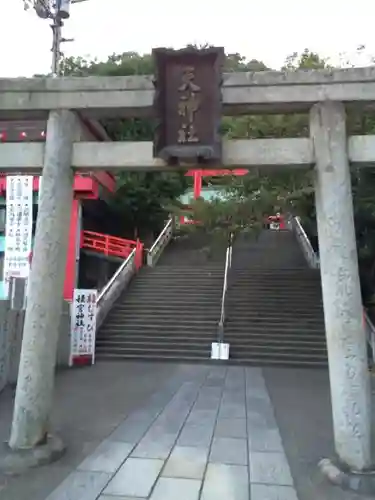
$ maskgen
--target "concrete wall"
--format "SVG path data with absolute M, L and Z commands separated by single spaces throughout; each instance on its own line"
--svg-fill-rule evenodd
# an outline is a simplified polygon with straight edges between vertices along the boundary
M 8 305 L 8 301 L 0 301 L 0 317 L 3 317 L 3 311 L 7 311 L 6 328 L 1 328 L 0 332 L 0 390 L 8 383 L 15 385 L 17 380 L 21 349 L 23 328 L 25 314 L 25 310 L 7 310 Z M 57 354 L 57 366 L 62 367 L 68 366 L 70 349 L 70 304 L 64 300 L 59 329 L 59 338 Z M 1 339 L 6 339 L 2 343 Z

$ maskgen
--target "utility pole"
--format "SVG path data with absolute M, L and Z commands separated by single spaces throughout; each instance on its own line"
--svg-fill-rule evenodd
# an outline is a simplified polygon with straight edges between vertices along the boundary
M 56 14 L 53 18 L 53 22 L 51 26 L 53 34 L 52 50 L 52 57 L 51 72 L 53 77 L 58 76 L 59 72 L 59 66 L 62 53 L 61 54 L 62 31 L 63 22 Z
M 62 54 L 61 49 L 61 43 L 74 41 L 74 39 L 66 39 L 62 37 L 62 28 L 64 24 L 63 20 L 69 19 L 70 15 L 70 8 L 71 4 L 81 3 L 88 0 L 24 0 L 25 11 L 29 9 L 31 3 L 39 18 L 44 19 L 50 19 L 52 22 L 51 26 L 53 35 L 53 39 L 51 53 L 52 51 L 51 73 L 53 77 L 59 76 L 59 67 Z

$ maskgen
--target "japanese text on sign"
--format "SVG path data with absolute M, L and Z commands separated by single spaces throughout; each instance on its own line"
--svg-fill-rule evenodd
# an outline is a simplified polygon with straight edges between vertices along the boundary
M 32 245 L 33 203 L 33 177 L 29 176 L 8 176 L 6 190 L 6 216 L 5 239 L 4 276 L 5 286 L 9 287 L 9 281 L 11 276 L 16 276 L 27 277 L 29 273 L 29 257 Z
M 178 131 L 178 143 L 182 144 L 199 142 L 199 138 L 197 137 L 194 123 L 195 119 L 195 113 L 199 110 L 201 97 L 200 96 L 201 88 L 194 83 L 195 75 L 195 71 L 194 67 L 189 66 L 183 68 L 182 75 L 182 83 L 178 89 L 179 94 L 178 113 L 182 118 L 182 122 L 179 130 Z
M 84 356 L 91 355 L 94 363 L 96 328 L 97 290 L 87 289 L 75 289 L 74 292 L 71 315 L 71 358 L 78 356 Z

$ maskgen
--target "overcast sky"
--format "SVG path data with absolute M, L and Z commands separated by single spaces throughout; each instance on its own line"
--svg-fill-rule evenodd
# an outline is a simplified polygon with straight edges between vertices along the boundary
M 179 48 L 189 43 L 208 43 L 219 46 L 224 46 L 227 52 L 239 52 L 247 57 L 263 60 L 268 66 L 277 69 L 283 64 L 285 57 L 295 51 L 301 51 L 307 47 L 337 62 L 340 53 L 346 53 L 357 66 L 369 64 L 371 54 L 375 55 L 375 37 L 374 33 L 375 5 L 374 0 L 257 0 L 135 0 L 88 0 L 72 7 L 71 18 L 66 24 L 64 37 L 75 37 L 75 42 L 64 45 L 66 55 L 89 55 L 104 58 L 111 53 L 128 51 L 149 52 L 152 47 L 163 46 Z M 0 77 L 31 76 L 36 73 L 49 72 L 50 62 L 51 31 L 48 21 L 39 20 L 33 11 L 24 12 L 22 0 L 0 0 Z M 359 58 L 354 57 L 357 46 L 366 45 L 365 53 Z

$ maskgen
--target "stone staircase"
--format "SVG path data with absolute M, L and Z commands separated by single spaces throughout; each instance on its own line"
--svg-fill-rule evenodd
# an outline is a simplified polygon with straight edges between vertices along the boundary
M 257 241 L 249 241 L 244 237 L 238 239 L 233 248 L 233 264 L 229 281 L 229 287 L 227 299 L 227 321 L 225 331 L 225 341 L 230 343 L 230 358 L 234 362 L 262 365 L 313 366 L 326 366 L 327 361 L 323 309 L 319 271 L 309 269 L 291 231 L 263 231 Z
M 319 271 L 309 269 L 293 234 L 288 231 L 274 231 L 264 230 L 256 240 L 243 237 L 238 238 L 233 249 L 233 264 L 229 277 L 229 286 L 227 300 L 227 320 L 225 328 L 225 341 L 230 343 L 230 362 L 243 363 L 259 365 L 313 366 L 327 366 L 322 302 Z M 118 300 L 98 334 L 97 343 L 97 357 L 108 359 L 126 359 L 202 361 L 210 359 L 211 342 L 216 340 L 221 304 L 225 258 L 225 249 L 219 246 L 213 253 L 208 252 L 209 240 L 198 235 L 173 240 L 155 267 L 142 269 L 127 291 Z
M 155 268 L 143 268 L 134 280 L 127 291 L 118 300 L 98 334 L 96 349 L 97 358 L 114 359 L 176 360 L 193 361 L 206 360 L 210 358 L 211 343 L 215 339 L 220 312 L 225 258 L 225 250 L 221 246 L 212 254 L 208 253 L 209 243 L 208 239 L 201 235 L 192 235 L 188 237 L 182 237 L 172 241 Z

